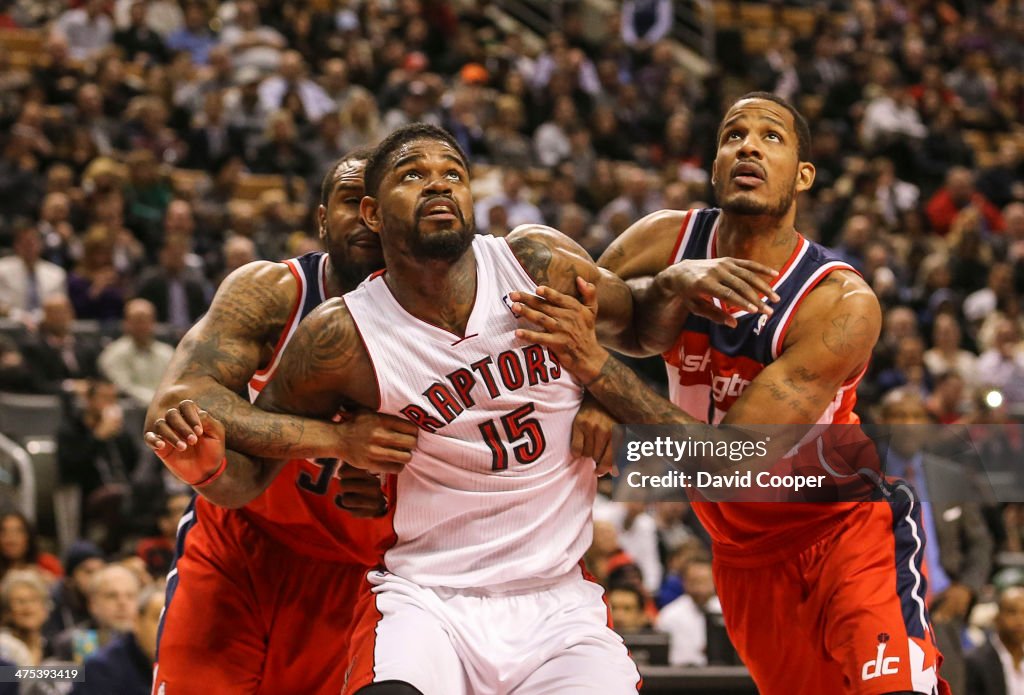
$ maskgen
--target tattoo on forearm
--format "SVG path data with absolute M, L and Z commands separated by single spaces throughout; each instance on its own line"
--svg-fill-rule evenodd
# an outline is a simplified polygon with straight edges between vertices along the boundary
M 600 374 L 586 387 L 612 415 L 619 422 L 633 424 L 698 424 L 702 422 L 692 417 L 653 391 L 631 370 L 616 359 L 610 356 L 605 363 Z

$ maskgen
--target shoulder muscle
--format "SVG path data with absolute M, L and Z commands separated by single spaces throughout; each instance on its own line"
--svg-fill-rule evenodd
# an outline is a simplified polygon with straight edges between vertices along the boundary
M 598 265 L 615 273 L 624 280 L 640 277 L 655 275 L 669 265 L 671 254 L 688 211 L 670 210 L 660 210 L 646 216 L 633 224 L 611 244 L 598 261 Z

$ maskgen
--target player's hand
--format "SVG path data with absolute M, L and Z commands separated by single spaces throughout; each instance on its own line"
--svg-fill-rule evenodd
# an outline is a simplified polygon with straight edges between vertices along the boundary
M 175 408 L 169 409 L 164 416 L 154 422 L 151 430 L 145 433 L 144 441 L 179 479 L 190 485 L 202 483 L 217 471 L 225 455 L 225 432 L 223 424 L 190 400 L 184 400 Z
M 343 462 L 336 473 L 341 489 L 341 506 L 352 515 L 359 518 L 376 518 L 384 515 L 388 509 L 388 501 L 382 489 L 381 481 L 377 476 Z
M 363 410 L 343 420 L 337 427 L 339 453 L 335 456 L 355 467 L 375 474 L 398 474 L 412 458 L 412 451 L 416 446 L 420 429 L 405 419 Z
M 583 302 L 546 286 L 538 286 L 536 296 L 522 292 L 511 292 L 509 298 L 513 301 L 512 310 L 516 315 L 526 319 L 543 330 L 517 329 L 516 336 L 520 339 L 539 344 L 553 351 L 561 364 L 585 385 L 596 379 L 608 358 L 609 354 L 598 342 L 595 327 L 598 308 L 596 286 L 577 276 L 577 285 Z
M 772 309 L 760 298 L 765 297 L 771 302 L 778 302 L 780 298 L 771 288 L 771 283 L 778 275 L 777 271 L 750 260 L 730 258 L 718 258 L 703 260 L 687 260 L 670 266 L 659 273 L 656 282 L 665 284 L 672 293 L 683 298 L 688 311 L 716 322 L 734 327 L 737 322 L 728 311 L 715 305 L 712 299 L 718 299 L 725 304 L 754 313 L 773 314 Z
M 573 423 L 571 445 L 573 456 L 594 459 L 596 466 L 596 474 L 600 477 L 610 472 L 617 474 L 612 443 L 613 428 L 619 423 L 592 397 L 587 393 Z

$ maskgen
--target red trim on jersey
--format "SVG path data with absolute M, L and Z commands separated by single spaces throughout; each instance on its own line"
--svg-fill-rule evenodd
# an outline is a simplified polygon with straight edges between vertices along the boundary
M 799 306 L 806 297 L 826 278 L 834 272 L 838 270 L 852 270 L 852 268 L 845 266 L 836 266 L 821 274 L 815 281 L 805 288 L 799 296 L 795 299 L 791 305 L 790 312 L 784 324 L 777 329 L 777 337 L 778 355 L 781 356 L 786 333 L 797 313 Z
M 288 318 L 280 334 L 267 366 L 264 368 L 256 371 L 251 378 L 251 380 L 265 380 L 268 376 L 278 354 L 283 348 L 289 334 L 289 330 L 300 310 L 303 302 L 303 278 L 292 262 L 284 261 L 285 264 L 295 279 L 297 287 L 296 299 Z M 261 390 L 261 387 L 256 387 L 256 390 Z
M 382 276 L 386 273 L 386 269 L 381 269 L 379 270 L 374 272 L 370 275 L 368 279 L 371 280 L 375 279 Z
M 804 251 L 809 245 L 803 235 L 797 232 L 798 241 L 793 251 L 781 268 L 770 286 L 774 291 L 787 277 L 787 273 L 802 255 Z M 745 309 L 728 305 L 720 300 L 716 299 L 715 304 L 735 316 L 750 313 Z M 709 258 L 713 259 L 718 258 L 717 251 L 717 237 L 718 225 L 715 224 L 709 244 L 710 251 Z
M 676 257 L 684 241 L 691 217 L 695 211 L 691 209 L 687 211 L 684 216 L 682 224 L 675 243 L 668 261 L 669 266 L 673 265 L 676 261 Z

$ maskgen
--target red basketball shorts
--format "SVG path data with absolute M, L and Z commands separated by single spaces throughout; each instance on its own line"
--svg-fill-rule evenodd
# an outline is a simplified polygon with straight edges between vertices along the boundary
M 197 497 L 179 524 L 177 558 L 168 580 L 166 608 L 161 622 L 154 691 L 163 695 L 230 693 L 293 693 L 338 695 L 343 685 L 347 666 L 346 657 L 353 627 L 353 611 L 369 568 L 359 565 L 335 564 L 301 555 L 266 535 L 237 511 L 223 509 Z
M 922 570 L 924 542 L 919 506 L 911 488 L 902 483 L 890 488 L 886 501 L 861 503 L 832 531 L 793 558 L 765 566 L 739 566 L 736 561 L 714 563 L 714 574 L 728 633 L 763 695 L 816 695 L 829 694 L 874 695 L 901 692 L 948 695 L 950 689 L 938 673 L 942 658 L 936 647 L 925 602 L 926 580 Z

